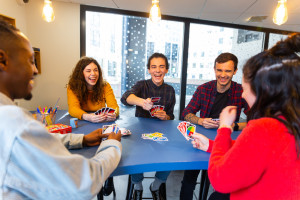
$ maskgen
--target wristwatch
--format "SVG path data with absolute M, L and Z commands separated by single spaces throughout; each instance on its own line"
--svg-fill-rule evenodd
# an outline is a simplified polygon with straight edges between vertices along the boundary
M 235 122 L 234 129 L 232 130 L 236 131 L 239 131 L 239 127 L 238 123 Z

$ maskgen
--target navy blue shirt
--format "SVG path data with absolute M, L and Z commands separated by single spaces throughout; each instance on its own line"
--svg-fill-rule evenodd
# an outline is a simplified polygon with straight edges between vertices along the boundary
M 145 99 L 153 97 L 161 97 L 159 102 L 158 103 L 154 103 L 154 105 L 160 105 L 164 106 L 164 110 L 166 113 L 170 118 L 172 120 L 174 119 L 174 115 L 173 113 L 176 100 L 175 97 L 175 91 L 173 87 L 165 83 L 159 86 L 155 85 L 151 79 L 147 79 L 149 80 L 145 80 L 139 81 L 129 90 L 125 92 L 122 96 L 121 101 L 124 105 L 131 106 L 131 105 L 126 102 L 126 100 L 130 94 L 133 94 L 138 97 Z M 136 106 L 136 110 L 135 115 L 136 117 L 140 117 L 151 118 L 150 112 L 146 110 L 139 106 Z

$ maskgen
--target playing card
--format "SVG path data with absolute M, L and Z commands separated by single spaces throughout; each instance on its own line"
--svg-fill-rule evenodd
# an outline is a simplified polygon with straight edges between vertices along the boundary
M 156 103 L 158 103 L 160 101 L 161 97 L 151 97 L 151 102 Z
M 154 117 L 154 113 L 156 112 L 156 107 L 158 106 L 154 106 L 149 110 L 151 117 Z
M 128 130 L 124 128 L 120 128 L 120 129 L 122 136 L 131 135 L 131 134 L 130 130 Z
M 166 137 L 153 137 L 153 141 L 168 141 L 168 138 Z
M 164 106 L 159 106 L 159 109 L 157 109 L 163 111 L 164 110 Z
M 163 137 L 163 134 L 158 132 L 157 132 L 150 134 L 154 137 Z
M 152 140 L 153 137 L 152 134 L 142 134 L 142 138 L 144 139 L 148 139 Z
M 101 109 L 98 110 L 93 114 L 97 115 L 101 114 Z
M 190 123 L 191 122 L 184 122 L 186 121 L 179 123 L 177 127 L 177 128 L 180 132 L 186 139 L 186 140 L 190 140 L 192 135 L 194 134 L 196 130 L 196 126 L 195 125 Z
M 195 125 L 190 124 L 188 128 L 187 129 L 187 136 L 190 137 L 195 133 L 196 127 Z
M 215 121 L 220 121 L 220 119 L 216 118 L 211 120 Z
M 109 108 L 107 112 L 108 113 L 112 114 L 115 113 L 115 109 L 111 108 Z

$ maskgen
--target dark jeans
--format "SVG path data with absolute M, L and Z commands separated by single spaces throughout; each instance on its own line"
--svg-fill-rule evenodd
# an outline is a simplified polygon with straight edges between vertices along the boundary
M 221 193 L 214 191 L 216 192 L 213 192 L 210 196 L 208 200 L 230 200 L 230 194 L 225 194 Z
M 185 170 L 184 173 L 180 194 L 180 200 L 192 200 L 193 198 L 193 192 L 195 188 L 197 182 L 197 178 L 200 172 L 200 170 Z

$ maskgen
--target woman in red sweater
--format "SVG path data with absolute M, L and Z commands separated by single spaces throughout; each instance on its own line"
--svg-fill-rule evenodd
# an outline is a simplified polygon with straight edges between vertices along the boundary
M 237 109 L 233 106 L 229 106 L 225 108 L 220 115 L 220 126 L 215 141 L 210 141 L 204 136 L 199 134 L 195 134 L 193 143 L 194 147 L 211 152 L 208 170 L 209 179 L 215 190 L 221 193 L 230 193 L 230 200 L 264 200 L 269 199 L 296 200 L 300 200 L 300 59 L 299 55 L 300 49 L 300 34 L 296 34 L 291 36 L 287 39 L 278 43 L 271 49 L 258 54 L 248 60 L 243 69 L 243 78 L 242 82 L 243 90 L 243 97 L 247 102 L 250 108 L 247 118 L 248 124 L 234 143 L 231 138 L 232 129 L 231 126 L 235 119 Z M 217 193 L 213 193 L 210 198 L 211 200 Z

